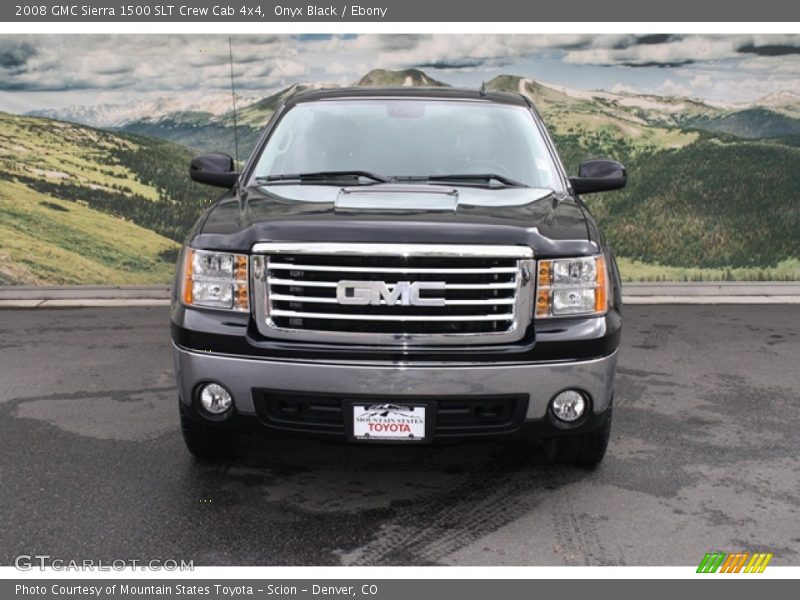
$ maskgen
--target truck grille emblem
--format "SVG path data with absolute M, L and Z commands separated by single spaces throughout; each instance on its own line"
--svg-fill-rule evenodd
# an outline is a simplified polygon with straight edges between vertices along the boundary
M 380 305 L 384 303 L 388 305 L 415 306 L 445 306 L 446 302 L 444 297 L 421 296 L 422 290 L 445 290 L 445 282 L 433 281 L 413 282 L 401 281 L 391 285 L 381 281 L 343 280 L 337 283 L 336 290 L 336 298 L 338 303 L 346 305 Z

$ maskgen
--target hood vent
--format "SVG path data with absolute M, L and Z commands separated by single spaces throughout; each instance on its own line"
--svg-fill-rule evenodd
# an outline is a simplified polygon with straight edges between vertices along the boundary
M 455 213 L 458 207 L 458 193 L 456 189 L 444 186 L 404 185 L 383 185 L 378 188 L 372 186 L 350 187 L 341 189 L 336 198 L 334 206 L 337 213 L 345 213 L 361 211 L 399 211 L 403 212 L 436 211 Z

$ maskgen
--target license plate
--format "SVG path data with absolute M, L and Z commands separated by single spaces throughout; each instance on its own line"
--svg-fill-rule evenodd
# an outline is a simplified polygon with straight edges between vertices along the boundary
M 371 404 L 353 404 L 353 438 L 364 440 L 421 441 L 425 439 L 426 419 L 426 405 L 405 405 L 389 403 L 375 403 Z

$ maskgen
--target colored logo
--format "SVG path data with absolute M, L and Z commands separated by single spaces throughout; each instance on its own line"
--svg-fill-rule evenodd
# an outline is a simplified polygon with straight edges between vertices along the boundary
M 773 553 L 756 553 L 740 552 L 734 553 L 714 552 L 705 554 L 697 569 L 696 573 L 763 573 L 769 563 L 773 557 Z

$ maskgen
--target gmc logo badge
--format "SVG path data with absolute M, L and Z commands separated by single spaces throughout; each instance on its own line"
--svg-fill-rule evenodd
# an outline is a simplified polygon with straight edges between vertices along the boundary
M 372 281 L 342 280 L 337 283 L 336 290 L 337 303 L 348 305 L 380 305 L 384 302 L 388 305 L 417 306 L 446 306 L 444 296 L 434 297 L 420 297 L 421 290 L 445 290 L 445 282 L 417 282 L 401 281 L 395 284 L 388 284 L 384 282 Z

